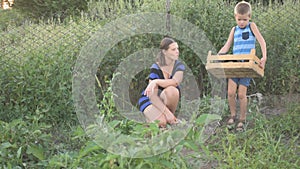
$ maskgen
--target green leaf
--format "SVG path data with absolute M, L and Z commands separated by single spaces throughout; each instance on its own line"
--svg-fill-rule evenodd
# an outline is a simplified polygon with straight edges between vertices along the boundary
M 109 126 L 113 128 L 117 127 L 120 123 L 120 121 L 118 120 L 114 120 L 110 122 L 109 121 Z
M 29 154 L 31 154 L 40 160 L 44 160 L 45 158 L 44 153 L 44 149 L 42 147 L 34 145 L 30 145 L 32 146 L 28 146 L 26 153 Z
M 8 142 L 3 143 L 1 145 L 1 149 L 6 149 L 11 147 L 15 147 L 16 146 Z
M 174 149 L 175 154 L 176 153 L 179 152 L 183 149 L 183 145 L 177 145 Z
M 221 120 L 221 116 L 220 115 L 212 114 L 202 114 L 201 116 L 196 119 L 196 124 L 204 124 L 206 125 L 213 121 L 217 120 Z
M 174 164 L 166 160 L 162 160 L 164 161 L 161 161 L 161 165 L 162 164 L 168 168 L 174 168 Z
M 183 145 L 186 147 L 191 149 L 197 152 L 199 152 L 199 147 L 193 142 L 191 141 L 193 140 L 187 140 Z
M 19 159 L 21 156 L 22 151 L 22 147 L 19 147 L 18 151 L 17 152 L 17 158 Z
M 102 148 L 97 144 L 93 141 L 90 141 L 86 143 L 86 147 L 80 151 L 79 156 L 80 157 L 86 156 L 87 155 L 92 152 L 97 150 L 101 150 Z

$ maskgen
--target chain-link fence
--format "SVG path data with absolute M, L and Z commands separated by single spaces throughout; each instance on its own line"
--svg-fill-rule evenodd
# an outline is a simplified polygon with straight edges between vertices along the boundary
M 95 12 L 94 16 L 82 14 L 82 17 L 74 19 L 67 19 L 62 23 L 57 20 L 47 20 L 36 23 L 26 20 L 8 21 L 9 24 L 1 31 L 0 46 L 1 51 L 0 56 L 1 81 L 2 89 L 1 94 L 3 105 L 13 105 L 19 102 L 31 102 L 20 98 L 15 100 L 12 99 L 14 93 L 18 93 L 20 97 L 32 94 L 32 89 L 18 89 L 21 88 L 26 88 L 33 83 L 38 83 L 27 81 L 41 78 L 40 81 L 50 78 L 56 78 L 51 76 L 52 71 L 57 71 L 56 74 L 62 74 L 62 70 L 67 70 L 67 75 L 60 77 L 57 83 L 50 87 L 58 87 L 62 88 L 67 86 L 66 82 L 71 83 L 71 81 L 62 78 L 72 78 L 72 69 L 81 50 L 92 36 L 105 24 L 114 20 L 110 19 L 97 18 L 98 14 Z M 271 93 L 278 91 L 278 93 L 287 92 L 299 92 L 299 36 L 299 1 L 287 1 L 282 3 L 274 3 L 266 5 L 259 4 L 253 4 L 253 11 L 252 21 L 256 22 L 267 43 L 268 53 L 268 61 L 264 79 L 258 79 L 254 90 L 259 90 Z M 159 4 L 158 11 L 164 13 L 169 13 L 189 20 L 199 26 L 207 35 L 217 49 L 224 44 L 229 33 L 230 27 L 225 26 L 234 24 L 233 11 L 233 4 L 227 3 L 220 4 L 214 3 L 219 6 L 218 13 L 208 13 L 213 9 L 201 2 L 189 2 L 186 6 L 174 1 L 167 5 L 167 11 L 165 6 L 165 2 Z M 111 78 L 112 69 L 109 60 L 112 59 L 118 60 L 118 54 L 112 52 L 107 54 L 106 58 L 108 62 L 102 66 L 100 71 L 101 77 L 100 81 L 105 82 Z M 126 51 L 121 43 L 116 45 L 123 50 L 118 50 L 119 54 L 125 56 L 131 53 L 133 49 Z M 141 11 L 149 12 L 152 4 L 145 4 L 149 7 L 144 7 Z M 170 15 L 167 15 L 166 20 L 167 28 L 169 23 Z M 129 43 L 125 48 L 129 46 L 138 46 L 138 44 Z M 44 77 L 36 77 L 36 74 L 44 74 Z M 45 86 L 35 86 L 41 88 L 51 84 L 44 83 Z M 218 27 L 222 24 L 227 24 L 223 27 Z M 53 69 L 47 69 L 44 67 L 52 67 Z M 50 97 L 46 93 L 43 97 Z M 27 72 L 34 70 L 36 68 L 35 72 Z M 205 9 L 200 7 L 205 5 Z M 258 54 L 260 54 L 259 47 L 258 48 Z M 28 90 L 27 92 L 18 90 Z M 1 17 L 8 16 L 3 14 Z M 229 5 L 223 8 L 223 5 Z M 206 17 L 206 20 L 200 17 Z M 198 18 L 199 23 L 196 23 Z
M 5 128 L 4 133 L 0 134 L 1 148 L 0 164 L 4 168 L 9 166 L 31 168 L 48 166 L 54 168 L 94 168 L 119 168 L 142 167 L 159 168 L 166 164 L 165 168 L 175 168 L 173 164 L 181 168 L 199 168 L 206 156 L 220 165 L 230 162 L 235 166 L 234 155 L 224 160 L 223 156 L 217 159 L 206 149 L 201 150 L 200 145 L 213 134 L 223 115 L 229 112 L 225 102 L 218 94 L 226 95 L 225 79 L 214 79 L 207 73 L 205 66 L 208 50 L 216 52 L 225 44 L 231 28 L 236 25 L 233 15 L 234 3 L 229 1 L 185 0 L 163 0 L 159 1 L 143 0 L 141 4 L 131 8 L 120 1 L 113 1 L 112 5 L 106 4 L 112 1 L 97 1 L 102 5 L 94 6 L 79 17 L 64 18 L 63 22 L 58 19 L 31 20 L 25 19 L 13 10 L 0 11 L 0 128 Z M 254 78 L 248 91 L 250 96 L 262 97 L 254 93 L 291 95 L 300 93 L 300 52 L 299 29 L 300 1 L 286 0 L 278 3 L 271 1 L 265 4 L 258 0 L 252 5 L 253 9 L 252 21 L 256 23 L 267 44 L 268 58 L 264 78 Z M 162 37 L 171 33 L 178 42 L 180 49 L 180 59 L 185 62 L 186 70 L 183 77 L 192 77 L 183 81 L 179 112 L 175 116 L 183 121 L 166 132 L 154 126 L 138 122 L 146 120 L 141 113 L 134 111 L 134 107 L 147 81 L 148 69 L 151 65 L 154 54 Z M 291 148 L 279 156 L 293 154 L 282 159 L 272 156 L 272 166 L 280 167 L 297 162 L 295 147 L 288 147 L 289 144 L 296 144 L 297 120 L 292 122 L 296 116 L 296 108 L 291 121 L 286 125 L 294 130 L 290 135 L 295 137 L 284 136 L 274 142 L 275 152 Z M 269 166 L 270 156 L 273 152 L 273 147 L 263 156 L 264 151 L 253 150 L 253 145 L 246 149 L 249 139 L 244 146 L 236 146 L 238 151 L 232 149 L 246 167 L 257 166 Z M 271 123 L 261 121 L 257 113 L 253 119 L 250 110 L 249 121 L 260 122 L 257 130 L 251 130 L 248 134 L 270 132 L 263 129 Z M 243 145 L 243 139 L 227 140 L 236 136 L 231 134 L 223 140 L 207 143 L 225 147 L 233 141 Z M 93 138 L 104 149 L 97 147 L 94 142 L 87 141 L 86 136 Z M 248 109 L 255 112 L 259 111 L 257 105 L 250 104 Z M 187 142 L 173 149 L 188 134 Z M 158 158 L 146 158 L 146 164 L 142 164 L 143 157 L 149 157 L 159 154 Z M 248 151 L 256 156 L 244 158 Z M 257 56 L 261 57 L 260 48 L 257 44 Z M 286 132 L 285 126 L 276 136 Z M 279 149 L 282 139 L 284 144 L 283 149 Z M 281 123 L 277 122 L 275 127 L 281 128 Z M 286 137 L 293 140 L 286 144 Z M 226 152 L 220 147 L 220 155 Z M 163 154 L 167 149 L 173 152 Z M 187 98 L 192 95 L 198 99 Z M 251 139 L 250 144 L 258 141 Z M 277 166 L 278 161 L 285 161 Z M 261 148 L 266 145 L 262 141 Z M 130 95 L 130 101 L 125 99 Z M 273 104 L 278 104 L 277 99 Z M 126 0 L 122 2 L 134 2 Z M 200 90 L 188 90 L 198 88 Z M 220 137 L 224 136 L 221 132 Z M 164 162 L 165 157 L 168 161 Z

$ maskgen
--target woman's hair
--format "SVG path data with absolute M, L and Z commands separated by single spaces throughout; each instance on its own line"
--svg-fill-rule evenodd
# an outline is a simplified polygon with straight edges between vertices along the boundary
M 156 61 L 157 62 L 158 62 L 160 66 L 165 66 L 166 64 L 165 57 L 163 51 L 164 50 L 168 50 L 170 45 L 171 44 L 175 42 L 176 41 L 171 38 L 167 37 L 166 37 L 164 38 L 163 38 L 160 44 L 160 51 L 157 56 Z
M 248 14 L 250 17 L 252 12 L 250 3 L 249 3 L 245 1 L 242 1 L 240 2 L 235 6 L 234 10 L 234 14 L 242 14 L 240 15 Z

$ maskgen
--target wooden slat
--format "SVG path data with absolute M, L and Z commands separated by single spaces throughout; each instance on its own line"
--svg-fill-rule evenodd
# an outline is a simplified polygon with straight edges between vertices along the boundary
M 251 55 L 245 54 L 243 55 L 212 55 L 206 59 L 208 60 L 206 61 L 215 61 L 230 60 L 237 60 L 235 61 L 244 60 L 251 60 L 255 58 Z
M 211 51 L 210 50 L 208 54 L 206 68 L 208 72 L 212 74 L 218 78 L 223 78 L 242 77 L 263 77 L 264 75 L 264 70 L 258 66 L 259 61 L 260 63 L 260 59 L 255 56 L 255 50 L 253 49 L 250 54 L 234 55 L 211 55 Z M 240 62 L 240 60 L 244 60 L 246 62 Z M 235 61 L 237 62 L 230 62 L 230 60 Z M 223 62 L 226 61 L 228 62 Z

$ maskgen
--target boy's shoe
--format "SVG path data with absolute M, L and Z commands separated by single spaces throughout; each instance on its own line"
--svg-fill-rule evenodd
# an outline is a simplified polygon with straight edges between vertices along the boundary
M 230 116 L 227 122 L 227 127 L 230 131 L 231 130 L 235 127 L 234 126 L 236 118 L 236 116 Z
M 244 131 L 245 127 L 245 120 L 239 120 L 239 122 L 236 128 L 236 132 L 237 131 L 241 132 Z

